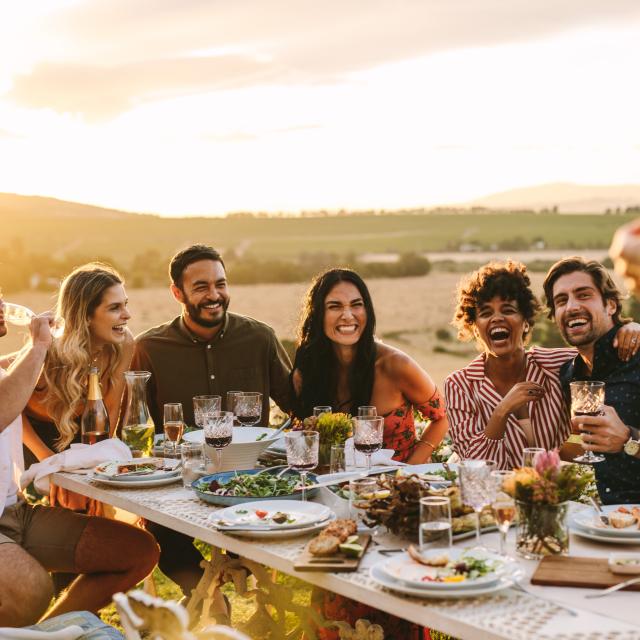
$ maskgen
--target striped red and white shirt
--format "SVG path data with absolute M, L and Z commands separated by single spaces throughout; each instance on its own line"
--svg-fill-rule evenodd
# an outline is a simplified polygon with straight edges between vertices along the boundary
M 481 354 L 466 367 L 448 375 L 444 384 L 446 407 L 454 449 L 462 459 L 493 459 L 500 469 L 510 469 L 521 466 L 523 448 L 530 446 L 523 428 L 513 414 L 509 414 L 504 436 L 498 440 L 486 438 L 485 428 L 498 404 L 503 398 L 498 392 L 492 382 L 485 374 L 485 354 Z M 533 433 L 534 445 L 549 450 L 561 446 L 570 435 L 570 415 L 565 403 L 559 378 L 559 369 L 563 363 L 575 357 L 577 350 L 568 348 L 555 349 L 532 347 L 527 353 L 525 380 L 541 384 L 545 391 L 543 397 L 535 402 L 530 402 L 528 407 Z

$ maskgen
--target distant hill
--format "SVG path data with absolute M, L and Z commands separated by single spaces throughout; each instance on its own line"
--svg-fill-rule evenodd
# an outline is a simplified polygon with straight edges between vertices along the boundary
M 121 211 L 45 197 L 37 196 L 29 196 L 5 193 L 0 193 L 0 214 L 26 214 L 32 217 L 51 217 L 62 218 L 85 217 L 122 220 L 132 216 L 139 215 Z
M 496 209 L 509 209 L 514 210 L 530 209 L 537 210 L 558 208 L 561 213 L 603 213 L 608 210 L 614 211 L 618 208 L 624 210 L 628 207 L 640 207 L 640 185 L 614 185 L 600 186 L 582 185 L 570 183 L 552 183 L 538 186 L 513 189 L 483 197 L 465 204 L 465 206 L 478 206 Z

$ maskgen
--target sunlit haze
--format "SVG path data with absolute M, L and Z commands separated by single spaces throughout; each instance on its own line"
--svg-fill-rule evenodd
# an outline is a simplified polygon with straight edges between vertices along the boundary
M 377 1 L 249 0 L 245 2 L 194 0 L 105 0 L 40 2 L 5 2 L 0 7 L 0 192 L 42 195 L 110 207 L 170 215 L 217 214 L 233 211 L 284 211 L 415 207 L 464 202 L 504 189 L 553 182 L 596 184 L 640 183 L 640 84 L 637 80 L 640 51 L 640 3 L 636 0 L 521 0 Z

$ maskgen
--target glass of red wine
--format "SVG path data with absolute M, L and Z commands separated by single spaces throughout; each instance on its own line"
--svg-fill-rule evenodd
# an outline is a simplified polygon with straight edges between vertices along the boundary
M 306 502 L 306 479 L 307 473 L 318 465 L 319 447 L 319 433 L 315 431 L 303 430 L 305 431 L 292 431 L 285 434 L 285 442 L 287 458 L 287 464 L 300 474 L 302 486 L 302 500 Z
M 353 419 L 354 423 L 354 446 L 356 450 L 362 453 L 366 456 L 367 464 L 367 471 L 371 470 L 371 455 L 382 448 L 383 441 L 384 419 L 382 416 L 370 416 L 366 417 L 357 417 Z
M 262 410 L 262 393 L 258 392 L 241 392 L 235 396 L 234 403 L 234 413 L 237 420 L 241 426 L 253 426 L 260 422 Z
M 216 471 L 220 471 L 222 466 L 222 450 L 232 442 L 233 434 L 233 413 L 228 411 L 213 411 L 206 414 L 204 425 L 204 434 L 206 444 L 216 449 L 216 456 L 215 465 Z
M 586 416 L 596 416 L 601 414 L 605 399 L 605 383 L 600 381 L 578 381 L 570 383 L 571 399 L 571 412 L 573 417 Z M 596 454 L 588 449 L 585 453 L 575 458 L 574 461 L 583 464 L 591 464 L 603 461 L 605 459 L 603 455 Z M 582 429 L 583 425 L 580 425 L 581 433 L 586 434 L 591 433 L 586 429 Z

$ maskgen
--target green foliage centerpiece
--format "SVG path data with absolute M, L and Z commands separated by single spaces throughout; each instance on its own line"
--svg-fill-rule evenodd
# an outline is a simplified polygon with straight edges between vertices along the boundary
M 537 559 L 548 555 L 567 554 L 569 549 L 569 534 L 566 519 L 569 501 L 578 499 L 588 485 L 588 478 L 581 474 L 578 465 L 573 464 L 561 466 L 558 451 L 540 452 L 535 459 L 535 467 L 527 467 L 516 470 L 515 476 L 506 480 L 504 489 L 515 498 L 518 514 L 516 548 L 519 555 L 529 559 Z

